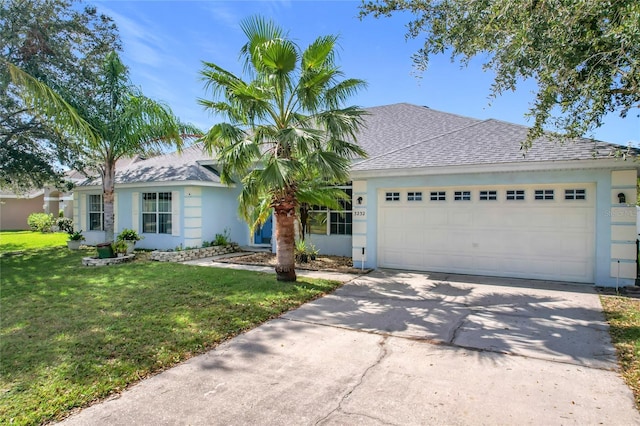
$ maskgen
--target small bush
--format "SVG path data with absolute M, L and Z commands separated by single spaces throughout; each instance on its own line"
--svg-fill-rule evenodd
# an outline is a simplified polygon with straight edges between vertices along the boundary
M 61 232 L 72 233 L 73 233 L 73 222 L 71 218 L 67 218 L 63 217 L 56 220 L 56 224 Z
M 213 240 L 212 245 L 216 246 L 223 245 L 228 245 L 230 242 L 230 234 L 228 228 L 225 228 L 222 234 L 219 233 L 215 235 L 214 242 Z
M 28 216 L 27 221 L 28 225 L 32 231 L 47 232 L 51 232 L 51 229 L 54 223 L 53 216 L 52 214 L 40 213 L 33 213 Z
M 138 234 L 135 230 L 124 228 L 118 235 L 117 239 L 120 241 L 138 241 L 142 239 L 143 237 Z
M 82 230 L 75 232 L 73 232 L 73 231 L 69 233 L 69 235 L 68 239 L 71 241 L 81 241 L 85 240 L 85 238 L 82 234 Z

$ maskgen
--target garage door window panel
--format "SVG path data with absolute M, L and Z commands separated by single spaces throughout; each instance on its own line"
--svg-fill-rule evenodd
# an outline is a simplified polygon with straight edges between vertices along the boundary
M 420 191 L 416 192 L 408 192 L 407 195 L 407 201 L 411 202 L 415 202 L 422 201 L 422 192 L 418 192 Z
M 385 197 L 385 201 L 392 202 L 396 201 L 400 201 L 400 193 L 398 192 L 386 192 Z
M 446 201 L 446 192 L 444 191 L 432 191 L 430 194 L 430 200 L 433 201 Z
M 565 200 L 586 200 L 586 190 L 584 189 L 565 189 Z
M 506 193 L 506 200 L 509 201 L 524 201 L 525 199 L 525 191 L 523 190 L 507 190 Z
M 454 194 L 454 201 L 471 201 L 471 192 L 469 191 L 455 191 Z
M 486 190 L 484 191 L 480 191 L 479 195 L 479 199 L 482 201 L 496 201 L 497 199 L 497 191 L 491 190 Z
M 534 200 L 554 200 L 554 190 L 552 189 L 543 189 L 545 190 L 539 189 L 541 190 L 535 190 L 534 194 L 535 194 L 534 198 L 536 199 Z

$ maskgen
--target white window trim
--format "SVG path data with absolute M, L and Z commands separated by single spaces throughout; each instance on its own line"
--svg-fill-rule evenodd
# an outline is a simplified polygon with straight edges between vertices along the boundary
M 174 200 L 175 196 L 173 191 L 154 191 L 152 192 L 140 192 L 140 199 L 141 204 L 140 215 L 140 222 L 142 225 L 142 233 L 152 235 L 173 235 L 173 228 L 178 225 L 174 221 L 175 216 L 174 211 Z M 150 215 L 155 214 L 155 232 L 146 232 L 144 229 L 144 215 Z M 162 212 L 159 210 L 160 194 L 169 194 L 170 198 L 171 206 L 168 212 Z M 156 194 L 155 205 L 155 211 L 146 211 L 144 199 L 145 194 Z M 171 230 L 168 232 L 160 232 L 160 215 L 170 215 L 170 222 Z
M 88 231 L 104 231 L 104 199 L 103 194 L 88 194 L 87 199 L 86 197 L 87 203 L 87 225 Z M 101 224 L 99 229 L 89 229 L 92 223 L 91 218 L 91 214 L 100 214 L 101 218 Z M 101 209 L 99 211 L 91 210 L 92 205 L 91 198 L 96 196 L 100 198 L 100 205 Z
M 343 233 L 345 234 L 337 233 L 331 233 L 331 213 L 337 213 L 341 215 L 345 215 L 353 212 L 353 189 L 352 185 L 340 185 L 335 188 L 346 190 L 351 190 L 351 200 L 352 210 L 332 210 L 325 207 L 315 210 L 309 210 L 309 214 L 314 216 L 322 214 L 325 215 L 325 233 L 311 233 L 309 228 L 308 232 L 312 235 L 349 235 L 349 236 L 353 234 L 353 217 L 352 215 L 350 226 L 351 224 L 351 233 Z M 348 225 L 348 222 L 344 223 Z

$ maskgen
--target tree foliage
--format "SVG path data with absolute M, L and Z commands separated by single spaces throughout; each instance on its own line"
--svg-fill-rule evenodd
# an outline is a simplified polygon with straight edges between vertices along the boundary
M 175 146 L 181 148 L 184 134 L 200 133 L 194 127 L 180 122 L 178 118 L 174 116 L 169 107 L 145 96 L 130 82 L 128 70 L 115 51 L 106 56 L 96 77 L 96 83 L 87 94 L 86 99 L 79 100 L 65 91 L 59 93 L 26 73 L 11 67 L 14 80 L 18 85 L 18 92 L 31 110 L 37 110 L 53 128 L 62 133 L 75 136 L 80 141 L 81 158 L 95 170 L 99 171 L 102 182 L 104 210 L 104 228 L 107 242 L 113 241 L 114 233 L 114 202 L 116 163 L 121 158 L 159 149 L 165 146 Z
M 348 181 L 350 161 L 355 157 L 364 157 L 365 153 L 354 142 L 356 133 L 362 124 L 363 110 L 354 106 L 343 106 L 349 97 L 366 85 L 362 80 L 345 78 L 335 61 L 337 37 L 333 36 L 319 37 L 303 50 L 278 25 L 256 16 L 240 23 L 248 42 L 241 48 L 241 57 L 244 61 L 245 79 L 209 62 L 205 62 L 201 74 L 214 99 L 201 99 L 200 103 L 208 109 L 224 117 L 224 121 L 213 126 L 204 137 L 205 146 L 216 152 L 221 166 L 221 178 L 225 184 L 241 180 L 240 212 L 251 225 L 263 223 L 273 210 L 276 226 L 277 262 L 276 269 L 278 280 L 295 280 L 294 257 L 294 235 L 300 203 L 319 204 L 334 201 L 332 184 Z M 319 179 L 324 185 L 316 184 Z
M 119 38 L 116 27 L 111 19 L 98 13 L 94 7 L 81 8 L 77 0 L 9 0 L 0 2 L 0 99 L 0 187 L 6 187 L 19 191 L 58 182 L 62 176 L 59 165 L 78 166 L 80 148 L 78 139 L 50 124 L 40 116 L 32 113 L 19 95 L 10 73 L 10 64 L 25 72 L 41 83 L 79 104 L 88 100 L 87 94 L 95 90 L 97 82 L 95 78 L 107 54 L 120 46 Z
M 401 11 L 412 13 L 413 18 L 408 24 L 407 38 L 425 37 L 424 46 L 414 56 L 415 65 L 422 71 L 426 69 L 430 55 L 450 53 L 452 60 L 458 59 L 465 65 L 477 55 L 485 59 L 484 67 L 495 72 L 496 77 L 491 91 L 494 96 L 506 91 L 515 90 L 517 84 L 524 79 L 534 79 L 539 87 L 528 115 L 535 118 L 529 141 L 549 127 L 562 131 L 569 137 L 581 136 L 599 126 L 607 113 L 615 112 L 624 117 L 632 110 L 640 107 L 640 2 L 636 0 L 381 0 L 370 1 L 363 0 L 360 16 L 388 16 Z

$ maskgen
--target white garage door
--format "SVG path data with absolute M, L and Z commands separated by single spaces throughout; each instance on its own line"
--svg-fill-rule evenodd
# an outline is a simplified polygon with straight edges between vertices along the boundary
M 593 283 L 595 247 L 595 184 L 573 184 L 567 185 L 506 186 L 386 189 L 379 192 L 378 233 L 378 263 L 381 267 L 429 271 L 451 272 L 469 274 L 556 280 Z

